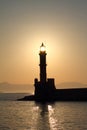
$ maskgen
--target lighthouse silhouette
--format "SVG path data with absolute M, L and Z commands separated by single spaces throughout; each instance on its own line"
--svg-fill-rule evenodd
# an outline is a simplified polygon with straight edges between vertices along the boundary
M 39 81 L 36 77 L 34 81 L 35 92 L 34 90 L 34 95 L 25 96 L 24 98 L 18 99 L 19 101 L 22 100 L 35 101 L 44 102 L 48 102 L 52 101 L 50 102 L 59 101 L 87 101 L 87 88 L 77 88 L 61 89 L 56 89 L 54 81 L 54 78 L 47 78 L 46 67 L 47 66 L 46 61 L 46 57 L 47 53 L 46 52 L 46 48 L 43 43 L 42 43 L 40 47 L 39 58 L 40 56 L 40 65 L 39 63 L 40 71 L 40 79 Z
M 46 57 L 47 53 L 46 52 L 46 48 L 44 44 L 42 43 L 40 47 L 40 53 L 39 51 L 40 61 L 40 65 L 39 63 L 40 71 L 40 80 L 39 82 L 37 78 L 35 78 L 34 82 L 35 90 L 34 94 L 36 99 L 39 100 L 48 100 L 53 99 L 55 91 L 56 90 L 54 82 L 54 78 L 47 78 L 46 67 L 47 66 L 46 61 Z

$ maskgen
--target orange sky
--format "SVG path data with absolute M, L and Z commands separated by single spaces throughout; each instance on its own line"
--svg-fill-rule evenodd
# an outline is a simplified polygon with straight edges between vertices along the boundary
M 38 67 L 39 61 L 39 48 L 42 42 L 44 42 L 46 46 L 47 54 L 47 76 L 55 78 L 56 84 L 60 83 L 61 82 L 76 82 L 87 83 L 87 24 L 87 1 L 83 0 L 84 1 L 78 0 L 73 0 L 72 2 L 68 0 L 63 1 L 57 0 L 54 1 L 50 0 L 43 0 L 45 1 L 40 0 L 30 1 L 25 0 L 14 1 L 8 0 L 8 2 L 6 1 L 0 1 L 0 57 L 0 82 L 4 82 L 4 81 L 12 83 L 26 83 L 33 84 L 33 82 L 34 78 L 38 77 L 39 79 L 39 65 Z

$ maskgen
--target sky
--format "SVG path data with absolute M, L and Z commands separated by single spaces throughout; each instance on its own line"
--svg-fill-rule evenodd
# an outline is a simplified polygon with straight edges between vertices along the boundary
M 63 82 L 78 82 L 82 83 L 87 84 L 87 0 L 0 0 L 0 82 L 6 82 L 18 84 L 22 83 L 25 84 L 34 84 L 34 78 L 39 78 L 39 52 L 40 46 L 42 42 L 44 43 L 46 47 L 47 57 L 47 77 L 50 78 L 55 78 L 56 85 L 57 84 Z

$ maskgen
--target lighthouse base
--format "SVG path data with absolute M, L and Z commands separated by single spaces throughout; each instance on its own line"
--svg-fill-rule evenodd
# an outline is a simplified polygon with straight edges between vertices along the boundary
M 42 100 L 46 100 L 53 99 L 53 98 L 55 94 L 56 89 L 54 83 L 54 79 L 52 78 L 48 79 L 46 79 L 48 80 L 44 83 L 38 81 L 38 79 L 35 79 L 35 85 L 34 83 L 35 89 L 35 93 L 34 91 L 35 95 L 35 97 L 38 101 L 39 99 Z

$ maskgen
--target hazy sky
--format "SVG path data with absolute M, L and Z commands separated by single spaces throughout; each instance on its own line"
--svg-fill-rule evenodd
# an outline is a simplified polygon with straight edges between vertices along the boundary
M 38 52 L 39 54 L 39 48 L 42 42 L 44 42 L 46 46 L 47 50 L 47 76 L 55 78 L 56 84 L 62 82 L 76 82 L 87 83 L 87 0 L 0 0 L 0 82 L 2 82 L 6 81 L 12 83 L 26 83 L 33 84 L 33 82 L 34 78 L 38 77 L 39 79 L 39 57 Z

